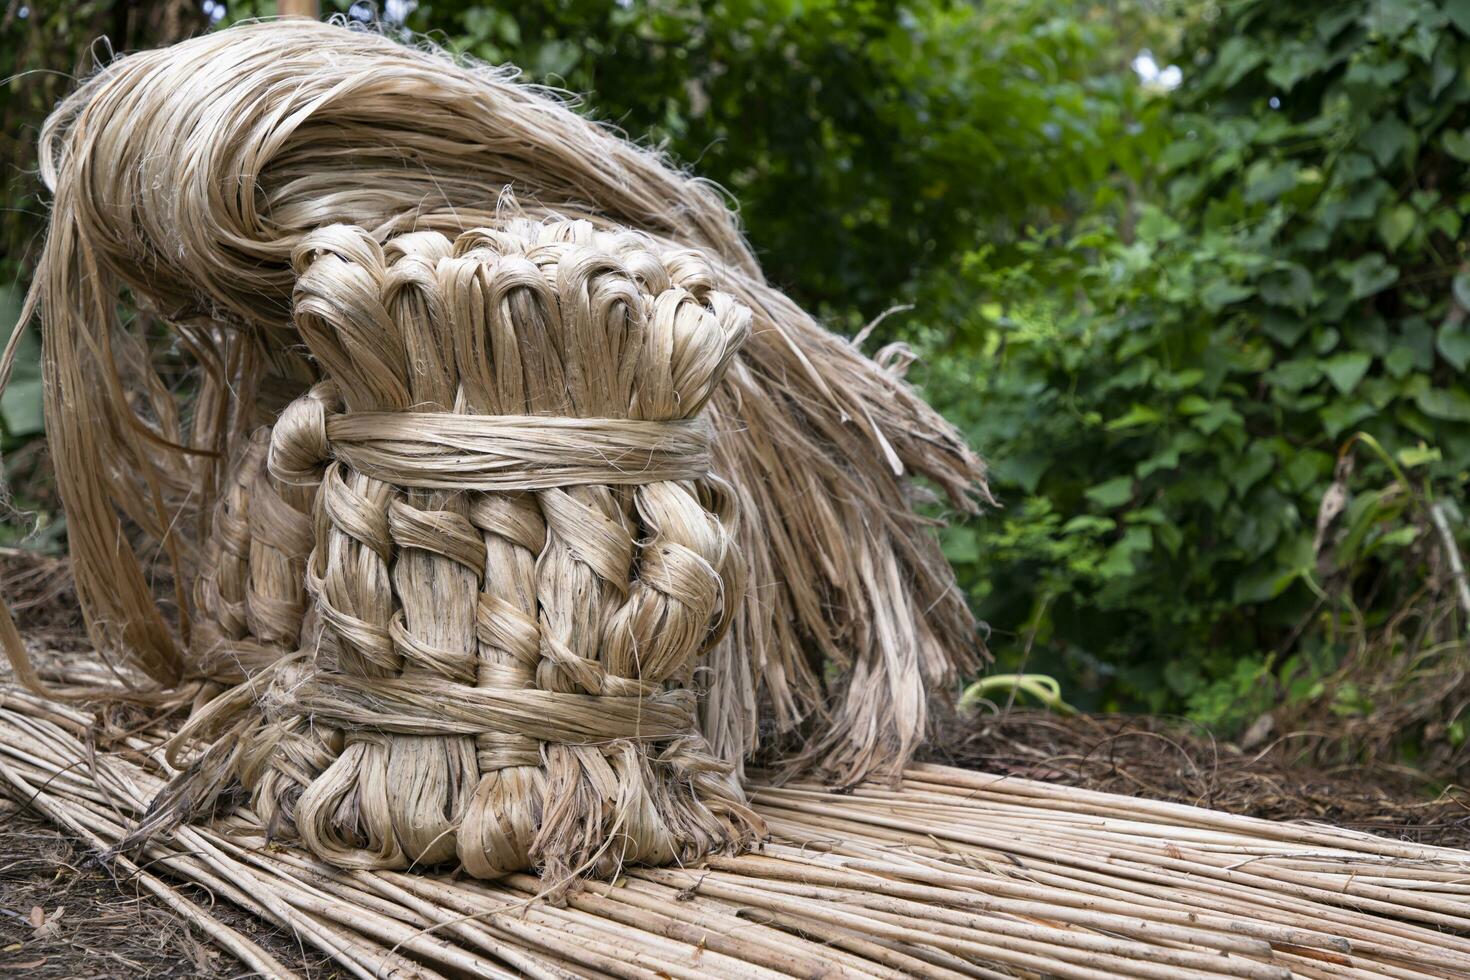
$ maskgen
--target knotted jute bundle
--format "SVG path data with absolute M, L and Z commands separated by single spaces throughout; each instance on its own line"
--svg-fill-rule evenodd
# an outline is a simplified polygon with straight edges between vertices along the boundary
M 416 770 L 445 801 L 479 792 L 476 774 L 530 749 L 490 746 L 485 719 L 497 679 L 530 667 L 523 638 L 501 636 L 504 664 L 488 657 L 483 602 L 509 604 L 491 567 L 529 561 L 544 521 L 535 602 L 556 559 L 554 527 L 596 510 L 607 518 L 603 547 L 575 555 L 583 595 L 572 639 L 537 643 L 536 690 L 631 705 L 656 737 L 595 792 L 616 794 L 655 764 L 701 775 L 685 795 L 740 837 L 741 817 L 700 744 L 670 734 L 691 711 L 710 758 L 735 766 L 756 750 L 846 781 L 901 767 L 962 675 L 977 666 L 975 627 L 919 506 L 935 491 L 964 511 L 985 498 L 981 461 L 900 378 L 908 356 L 895 346 L 871 361 L 764 282 L 729 210 L 713 190 L 506 74 L 341 27 L 295 21 L 244 25 L 105 65 L 58 108 L 42 134 L 42 176 L 55 194 L 51 226 L 30 300 L 43 325 L 48 438 L 65 511 L 78 593 L 99 654 L 147 679 L 137 696 L 195 690 L 201 713 L 188 732 L 206 741 L 249 707 L 257 739 L 217 749 L 259 800 L 336 809 L 319 844 L 395 858 L 385 832 L 362 825 L 363 801 L 404 789 L 386 774 L 396 746 L 425 738 L 444 768 Z M 445 284 L 446 269 L 486 269 L 546 246 L 544 226 L 579 240 L 594 234 L 645 303 L 678 287 L 696 298 L 685 305 L 722 324 L 741 305 L 751 312 L 744 349 L 695 396 L 676 378 L 670 405 L 641 400 L 645 379 L 578 328 L 565 335 L 560 392 L 549 365 L 523 363 L 524 407 L 492 407 L 504 379 L 476 376 L 476 360 L 420 337 L 384 343 L 459 314 L 440 307 L 471 286 Z M 678 540 L 718 570 L 721 630 L 705 621 L 678 559 L 649 559 L 651 543 L 683 526 L 644 487 L 687 486 L 715 535 L 736 537 L 715 564 L 712 540 Z M 394 834 L 398 848 L 436 857 L 470 830 L 442 815 Z M 676 636 L 656 628 L 628 652 L 608 653 L 614 616 L 642 630 L 661 601 L 682 609 Z M 543 754 L 548 798 L 593 791 L 593 776 Z M 431 580 L 435 626 L 401 594 L 401 582 Z M 495 732 L 568 747 L 579 743 L 524 721 Z M 356 282 L 357 300 L 316 292 L 328 267 Z M 507 848 L 535 847 L 516 817 L 501 815 Z M 549 267 L 527 259 L 525 291 L 545 290 Z M 473 597 L 476 618 L 443 615 L 453 594 Z M 654 688 L 689 674 L 699 702 Z M 564 716 L 562 708 L 520 697 L 523 713 Z M 540 418 L 528 428 L 487 421 L 503 414 Z M 659 832 L 629 846 L 661 857 Z M 355 766 L 356 788 L 321 789 Z M 676 840 L 712 832 L 703 815 Z M 582 646 L 595 618 L 604 647 Z M 634 588 L 648 561 L 654 592 Z M 587 400 L 618 400 L 623 409 L 587 408 Z M 644 743 L 609 727 L 596 737 Z M 622 565 L 631 538 L 635 573 Z
M 256 810 L 329 860 L 345 866 L 394 868 L 456 860 L 486 878 L 539 865 L 557 880 L 585 871 L 609 873 L 626 861 L 666 864 L 750 841 L 757 825 L 731 772 L 698 733 L 689 681 L 698 657 L 720 638 L 740 595 L 728 489 L 710 474 L 712 433 L 702 411 L 749 330 L 750 310 L 715 288 L 709 264 L 693 251 L 661 251 L 642 235 L 597 233 L 588 221 L 521 222 L 449 238 L 435 232 L 405 234 L 381 244 L 360 227 L 332 225 L 305 237 L 295 252 L 295 325 L 328 378 L 286 407 L 267 439 L 253 438 L 216 516 L 217 566 L 201 574 L 199 609 L 215 656 L 237 643 L 311 635 L 309 662 L 279 674 L 233 739 Z M 307 536 L 312 544 L 302 569 L 277 576 L 281 561 L 300 561 Z M 283 596 L 277 581 L 305 592 Z

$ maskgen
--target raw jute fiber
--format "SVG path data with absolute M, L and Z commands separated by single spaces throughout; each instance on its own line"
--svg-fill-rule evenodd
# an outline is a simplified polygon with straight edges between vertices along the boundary
M 334 786 L 332 802 L 304 791 L 299 805 L 334 811 L 317 845 L 388 862 L 449 853 L 481 773 L 528 770 L 554 799 L 602 794 L 627 815 L 673 783 L 636 787 L 648 764 L 675 768 L 697 817 L 676 830 L 649 830 L 631 852 L 666 858 L 673 839 L 740 839 L 744 820 L 715 761 L 737 766 L 759 748 L 845 781 L 900 770 L 961 675 L 977 666 L 975 627 L 918 504 L 933 489 L 962 511 L 985 499 L 982 464 L 956 433 L 900 380 L 907 356 L 897 347 L 870 361 L 765 283 L 729 209 L 713 190 L 500 71 L 467 66 L 360 30 L 296 21 L 244 25 L 106 65 L 58 108 L 42 133 L 43 174 L 55 201 L 31 302 L 43 324 L 48 439 L 67 518 L 77 589 L 95 645 L 108 662 L 148 678 L 137 698 L 196 690 L 204 715 L 188 732 L 208 738 L 250 705 L 273 751 L 231 761 L 251 785 Z M 604 234 L 619 289 L 557 300 L 563 333 L 531 344 L 518 334 L 547 313 L 512 308 L 524 392 L 505 389 L 483 282 L 477 325 L 453 343 L 415 325 L 453 320 L 446 268 L 484 269 L 549 234 L 585 241 Z M 653 301 L 681 288 L 716 322 L 743 305 L 751 317 L 742 353 L 698 383 L 679 375 L 653 403 L 644 366 L 618 359 L 649 339 L 615 341 L 567 319 Z M 614 777 L 591 775 L 585 751 L 559 748 L 533 767 L 528 748 L 487 745 L 490 693 L 527 669 L 544 696 L 628 698 L 637 723 L 602 710 L 600 737 L 631 746 Z M 441 762 L 421 795 L 447 803 L 389 838 L 368 802 L 402 788 L 387 777 L 395 747 L 417 740 Z M 564 703 L 518 698 L 516 707 L 558 728 L 530 731 L 526 720 L 494 731 L 568 747 Z M 533 669 L 510 617 L 479 616 L 487 601 L 529 619 L 533 576 L 540 652 Z M 507 809 L 503 844 L 512 863 L 538 839 Z M 357 284 L 352 303 L 315 293 L 328 266 Z M 522 258 L 525 296 L 546 292 L 550 265 Z M 712 600 L 686 576 L 689 554 L 717 570 Z M 547 576 L 577 577 L 577 601 L 551 599 Z M 586 519 L 581 551 L 553 530 Z M 689 677 L 699 701 L 652 688 Z M 566 835 L 637 833 L 589 821 Z M 536 416 L 534 427 L 485 422 L 496 415 Z M 614 620 L 640 641 L 619 653 Z M 591 859 L 596 847 L 570 847 L 566 860 Z M 531 363 L 538 342 L 562 360 Z M 448 614 L 459 601 L 474 603 L 476 618 Z
M 697 661 L 722 635 L 740 596 L 730 494 L 710 473 L 712 433 L 702 411 L 749 331 L 750 310 L 713 287 L 709 266 L 696 252 L 659 250 L 644 235 L 598 233 L 587 221 L 519 221 L 449 239 L 436 232 L 408 233 L 380 243 L 359 226 L 333 225 L 305 237 L 295 252 L 294 323 L 327 378 L 286 408 L 270 433 L 262 471 L 257 438 L 237 469 L 254 493 L 225 496 L 212 540 L 231 542 L 242 525 L 246 546 L 223 547 L 200 578 L 201 627 L 225 649 L 265 613 L 261 626 L 306 637 L 311 656 L 280 661 L 228 741 L 227 765 L 253 793 L 255 811 L 338 866 L 399 868 L 454 860 L 481 878 L 538 867 L 558 881 L 583 872 L 611 873 L 628 861 L 664 865 L 750 842 L 758 827 L 731 772 L 697 731 L 691 676 Z M 280 541 L 266 522 L 285 506 L 281 487 L 305 492 L 315 530 L 303 576 L 286 574 L 312 601 L 266 593 L 282 554 L 302 553 L 294 534 Z

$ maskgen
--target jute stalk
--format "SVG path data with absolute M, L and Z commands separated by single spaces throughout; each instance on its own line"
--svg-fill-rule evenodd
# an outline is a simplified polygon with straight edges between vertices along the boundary
M 265 847 L 261 827 L 249 811 L 211 825 L 180 827 L 177 838 L 154 838 L 132 860 L 174 880 L 199 882 L 273 922 L 289 926 L 356 976 L 401 968 L 409 975 L 654 976 L 997 976 L 1450 977 L 1470 972 L 1465 925 L 1433 924 L 1426 916 L 1470 923 L 1467 853 L 1311 825 L 1277 823 L 938 766 L 907 769 L 903 788 L 863 785 L 856 796 L 754 781 L 754 806 L 774 835 L 758 854 L 713 858 L 689 868 L 638 868 L 616 881 L 588 883 L 550 906 L 542 879 L 514 874 L 494 882 L 416 872 L 339 869 L 295 848 Z M 0 703 L 0 779 L 105 844 L 116 841 L 173 773 L 160 747 L 168 729 L 126 736 L 111 749 L 88 754 L 92 715 L 7 687 Z M 1354 883 L 1369 878 L 1386 891 L 1377 905 L 1350 894 Z M 77 687 L 102 681 L 90 666 L 55 677 Z M 1236 850 L 1235 876 L 1216 877 L 1223 848 Z M 1306 871 L 1311 887 L 1278 876 L 1282 870 Z

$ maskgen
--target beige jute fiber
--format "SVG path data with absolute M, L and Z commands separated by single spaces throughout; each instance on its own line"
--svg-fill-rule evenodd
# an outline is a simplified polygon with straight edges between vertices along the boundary
M 229 759 L 268 825 L 340 866 L 397 868 L 454 861 L 481 878 L 538 867 L 555 881 L 638 863 L 685 862 L 751 841 L 758 828 L 728 764 L 715 758 L 696 726 L 690 678 L 698 658 L 721 637 L 740 594 L 730 493 L 709 471 L 711 432 L 701 412 L 749 330 L 750 310 L 718 290 L 698 253 L 659 251 L 644 236 L 599 234 L 588 221 L 522 222 L 448 238 L 436 232 L 409 233 L 380 244 L 361 227 L 332 225 L 306 237 L 296 251 L 295 325 L 328 378 L 287 407 L 266 440 L 253 439 L 238 470 L 243 494 L 222 501 L 212 541 L 227 542 L 244 523 L 247 548 L 224 546 L 199 578 L 200 625 L 220 640 L 206 648 L 214 655 L 260 620 L 258 635 L 314 612 L 309 665 L 283 664 L 231 735 Z M 308 553 L 270 528 L 292 490 L 305 491 L 314 527 L 305 571 L 275 575 L 280 561 Z
M 191 696 L 199 708 L 179 744 L 213 744 L 214 778 L 238 780 L 323 855 L 379 865 L 458 858 L 481 875 L 534 863 L 569 871 L 631 859 L 659 861 L 746 840 L 755 828 L 737 790 L 741 762 L 754 752 L 845 781 L 899 771 L 978 654 L 974 625 L 923 511 L 935 495 L 964 512 L 987 498 L 980 459 L 901 379 L 908 352 L 893 346 L 871 360 L 768 285 L 717 192 L 501 70 L 471 66 L 361 30 L 298 21 L 246 24 L 103 66 L 57 109 L 42 133 L 43 174 L 55 203 L 29 307 L 43 323 L 48 438 L 67 518 L 77 589 L 96 649 L 147 697 Z M 196 807 L 195 785 L 173 807 Z

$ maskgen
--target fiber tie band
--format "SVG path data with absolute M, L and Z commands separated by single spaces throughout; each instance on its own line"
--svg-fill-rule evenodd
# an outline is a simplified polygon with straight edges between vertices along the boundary
M 300 686 L 292 707 L 316 719 L 346 727 L 412 735 L 520 735 L 543 742 L 573 745 L 595 745 L 619 740 L 652 741 L 688 736 L 694 723 L 695 693 L 687 689 L 651 692 L 644 696 L 568 693 L 529 688 L 519 690 L 400 679 L 365 679 L 333 674 Z
M 366 475 L 398 486 L 425 489 L 496 491 L 539 490 L 578 485 L 637 485 L 702 478 L 711 468 L 711 430 L 707 419 L 652 420 L 516 415 L 482 416 L 437 412 L 370 412 L 330 413 L 316 400 L 322 414 L 308 422 L 322 426 L 319 433 L 288 424 L 278 425 L 272 439 L 271 468 L 280 478 L 287 478 L 277 459 L 289 458 L 294 469 L 337 460 Z

